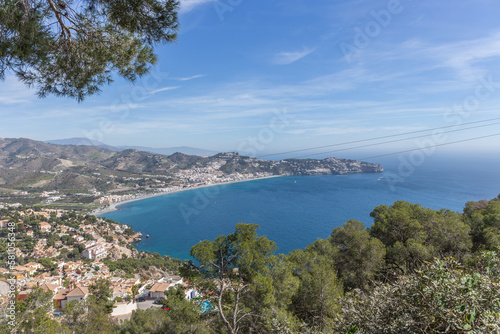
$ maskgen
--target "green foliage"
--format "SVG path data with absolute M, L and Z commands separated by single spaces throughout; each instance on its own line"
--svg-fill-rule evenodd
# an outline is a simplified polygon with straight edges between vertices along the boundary
M 500 331 L 500 291 L 498 282 L 500 278 L 500 260 L 495 252 L 481 254 L 477 260 L 480 264 L 473 268 L 466 268 L 453 258 L 448 258 L 427 264 L 413 274 L 401 277 L 393 284 L 379 284 L 369 295 L 357 290 L 339 302 L 343 310 L 336 322 L 337 332 L 351 333 L 495 333 Z
M 88 224 L 93 224 L 97 223 L 97 217 L 93 215 L 87 215 L 86 214 L 85 219 Z M 98 153 L 100 152 L 95 152 Z
M 131 291 L 132 289 L 133 299 L 135 303 L 136 295 L 138 294 L 140 287 L 141 289 L 141 284 L 136 284 L 132 286 Z
M 57 237 L 53 235 L 50 235 L 48 239 L 47 238 L 47 242 L 46 245 L 50 247 L 51 246 L 53 247 L 55 245 L 55 241 L 57 241 Z
M 62 237 L 61 235 L 61 241 L 66 245 L 70 246 L 74 245 L 75 241 L 71 236 L 67 235 L 63 235 Z
M 128 236 L 131 236 L 135 234 L 135 232 L 132 228 L 128 228 L 124 230 L 123 233 Z
M 168 289 L 165 293 L 166 299 L 164 305 L 169 308 L 168 312 L 170 317 L 175 323 L 182 324 L 197 324 L 201 317 L 201 310 L 196 303 L 187 301 L 185 297 L 184 287 L 182 285 L 178 285 L 177 288 L 172 288 Z
M 78 250 L 79 253 L 82 253 L 85 249 L 85 245 L 81 243 L 77 243 L 79 244 L 76 244 L 74 248 L 76 249 L 74 250 Z
M 84 235 L 84 239 L 87 241 L 89 241 L 94 240 L 94 237 L 90 234 L 85 233 Z
M 212 289 L 216 290 L 216 301 L 220 320 L 229 333 L 236 333 L 242 328 L 249 330 L 262 330 L 266 325 L 265 318 L 269 316 L 268 310 L 276 303 L 273 279 L 270 270 L 275 260 L 274 254 L 277 245 L 263 236 L 257 236 L 258 225 L 252 224 L 236 224 L 236 231 L 228 236 L 221 235 L 213 241 L 204 240 L 191 248 L 191 256 L 200 264 L 196 266 L 191 262 L 186 264 L 182 271 L 184 275 L 188 277 L 207 291 Z
M 159 256 L 152 256 L 140 258 L 134 258 L 126 257 L 116 261 L 108 260 L 102 261 L 109 267 L 110 271 L 114 271 L 117 269 L 125 271 L 128 274 L 135 274 L 140 270 L 144 270 L 146 271 L 153 267 L 159 268 L 165 271 L 175 273 L 178 271 L 181 261 L 177 259 L 166 256 L 163 257 L 157 253 L 155 253 Z
M 53 262 L 52 261 L 51 259 L 47 258 L 41 258 L 38 262 L 44 266 L 44 270 L 48 271 L 52 271 L 56 269 L 57 269 L 57 264 Z
M 125 279 L 131 279 L 135 277 L 135 275 L 131 274 L 127 274 L 120 276 Z
M 45 292 L 40 289 L 36 289 L 22 301 L 16 302 L 15 317 L 11 323 L 4 321 L 0 321 L 0 333 L 22 333 L 57 334 L 61 333 L 61 328 L 57 321 L 54 320 L 49 317 L 49 313 L 52 309 L 52 292 Z
M 0 3 L 0 79 L 4 78 L 7 72 L 12 71 L 26 84 L 38 88 L 38 97 L 44 97 L 50 94 L 74 98 L 81 102 L 86 96 L 100 92 L 99 87 L 112 81 L 113 72 L 128 80 L 134 81 L 148 72 L 149 66 L 157 61 L 152 48 L 155 44 L 175 41 L 178 27 L 177 18 L 178 2 L 174 0 L 142 0 L 136 1 L 88 0 L 75 3 L 71 1 L 10 0 Z
M 430 209 L 424 208 L 419 205 L 401 201 L 397 201 L 390 207 L 384 205 L 376 207 L 370 215 L 374 218 L 374 223 L 371 228 L 371 235 L 384 243 L 387 248 L 387 257 L 388 261 L 405 270 L 412 271 L 419 267 L 424 261 L 428 261 L 435 257 L 455 256 L 459 257 L 469 252 L 472 245 L 469 226 L 463 222 L 460 216 L 456 213 L 446 210 L 435 211 Z
M 115 333 L 115 328 L 105 305 L 97 300 L 96 297 L 91 295 L 84 299 L 79 301 L 72 301 L 67 304 L 64 310 L 65 315 L 61 323 L 64 330 L 59 333 L 65 333 L 94 334 L 94 333 L 107 334 Z
M 109 314 L 111 314 L 113 309 L 114 303 L 111 299 L 113 293 L 111 289 L 111 285 L 109 280 L 103 279 L 97 279 L 95 283 L 89 286 L 89 291 L 95 298 L 95 302 L 103 306 L 104 311 Z
M 467 202 L 464 211 L 464 221 L 470 226 L 473 243 L 473 249 L 476 250 L 480 249 L 493 250 L 500 248 L 500 199 L 497 198 L 490 201 L 482 200 L 478 202 Z
M 112 306 L 109 281 L 99 280 L 90 289 L 92 295 L 83 301 L 69 303 L 66 316 L 58 323 L 45 313 L 51 306 L 49 298 L 38 292 L 17 304 L 17 315 L 30 317 L 19 329 L 33 328 L 33 332 L 64 333 L 311 333 L 479 333 L 500 332 L 500 260 L 496 252 L 476 253 L 478 249 L 497 249 L 500 238 L 499 224 L 500 200 L 490 201 L 468 202 L 462 215 L 446 210 L 435 211 L 413 204 L 398 201 L 391 206 L 378 206 L 372 213 L 375 222 L 370 230 L 360 222 L 352 220 L 333 230 L 328 239 L 319 239 L 302 250 L 296 250 L 287 255 L 275 255 L 276 244 L 265 237 L 257 235 L 258 226 L 253 224 L 237 224 L 234 233 L 203 241 L 193 247 L 190 252 L 196 262 L 187 261 L 179 269 L 180 261 L 155 253 L 141 253 L 139 260 L 125 256 L 118 261 L 104 260 L 110 270 L 120 269 L 127 272 L 126 277 L 153 266 L 173 272 L 178 270 L 203 296 L 200 300 L 188 302 L 184 297 L 184 288 L 180 286 L 165 292 L 167 299 L 163 301 L 169 310 L 152 309 L 134 311 L 131 319 L 114 326 L 109 316 Z M 215 311 L 201 313 L 200 302 L 210 301 Z M 51 269 L 54 265 L 50 259 L 41 259 L 44 266 Z M 33 316 L 28 312 L 35 306 L 41 311 Z M 140 285 L 131 288 L 135 298 Z M 31 224 L 37 224 L 36 219 L 25 219 Z
M 343 282 L 347 291 L 355 288 L 368 289 L 377 275 L 381 270 L 385 264 L 385 260 L 386 250 L 384 244 L 379 240 L 370 236 L 369 232 L 361 222 L 354 220 L 350 220 L 342 226 L 334 229 L 329 239 L 337 254 L 333 256 L 335 260 L 335 267 L 339 276 Z
M 120 334 L 154 334 L 173 333 L 170 327 L 170 322 L 167 313 L 160 309 L 154 308 L 155 309 L 142 310 L 138 310 L 134 311 L 132 315 L 130 320 L 124 321 L 119 331 Z
M 333 265 L 333 258 L 327 255 L 335 252 L 327 240 L 319 240 L 307 247 L 306 251 L 296 250 L 290 253 L 289 259 L 295 264 L 294 273 L 299 279 L 299 287 L 293 298 L 293 308 L 294 312 L 301 320 L 306 322 L 311 327 L 321 332 L 327 331 L 332 325 L 334 317 L 338 310 L 337 299 L 343 295 L 342 283 L 337 278 L 335 269 Z M 320 248 L 320 252 L 316 251 Z
M 116 333 L 123 334 L 164 334 L 187 333 L 197 333 L 201 334 L 214 333 L 203 321 L 187 321 L 181 315 L 180 319 L 178 313 L 182 313 L 182 311 L 170 310 L 167 311 L 156 308 L 152 308 L 147 310 L 137 310 L 133 312 L 130 320 L 124 321 Z M 197 313 L 196 317 L 200 317 L 199 313 Z

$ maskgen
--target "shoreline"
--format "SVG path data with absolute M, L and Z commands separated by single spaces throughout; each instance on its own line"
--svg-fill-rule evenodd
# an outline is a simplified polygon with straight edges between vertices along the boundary
M 177 193 L 193 190 L 204 188 L 231 184 L 245 182 L 254 181 L 279 177 L 287 176 L 289 175 L 272 175 L 274 176 L 269 176 L 250 179 L 243 180 L 239 180 L 227 182 L 223 182 L 214 184 L 204 185 L 187 188 L 169 192 L 163 192 L 151 194 L 123 201 L 117 202 L 111 204 L 107 207 L 101 210 L 95 210 L 89 213 L 89 215 L 100 216 L 106 213 L 117 211 L 119 210 L 118 207 L 124 204 L 151 198 L 161 196 Z

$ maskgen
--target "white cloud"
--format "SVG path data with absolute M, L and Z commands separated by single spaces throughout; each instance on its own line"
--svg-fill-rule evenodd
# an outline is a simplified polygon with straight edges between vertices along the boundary
M 14 104 L 27 103 L 31 102 L 37 98 L 35 89 L 30 89 L 25 85 L 18 80 L 14 75 L 6 76 L 4 82 L 0 82 L 0 104 Z
M 371 53 L 369 59 L 381 59 L 385 62 L 394 61 L 419 61 L 409 69 L 407 75 L 442 69 L 447 70 L 452 70 L 454 75 L 453 80 L 459 79 L 461 83 L 470 82 L 474 82 L 479 78 L 490 72 L 484 64 L 490 60 L 500 58 L 500 30 L 488 36 L 470 40 L 464 40 L 441 44 L 432 44 L 421 40 L 411 39 L 403 43 L 399 47 L 388 52 L 381 52 L 377 54 Z M 441 79 L 445 88 L 449 83 Z
M 293 63 L 307 56 L 315 51 L 315 49 L 313 48 L 307 48 L 300 51 L 285 52 L 281 52 L 275 55 L 274 60 L 273 58 L 273 63 L 279 65 L 288 65 Z
M 195 75 L 188 77 L 184 77 L 178 78 L 178 80 L 183 81 L 187 81 L 199 78 L 206 76 L 204 75 L 198 74 L 200 75 Z
M 459 42 L 460 43 L 446 45 L 442 47 L 435 48 L 436 54 L 437 57 L 442 59 L 444 66 L 448 66 L 457 70 L 457 71 L 464 79 L 475 80 L 479 74 L 480 77 L 488 71 L 480 69 L 479 64 L 482 60 L 483 61 L 500 56 L 500 31 L 490 36 L 476 40 Z
M 180 13 L 186 13 L 192 10 L 198 6 L 208 3 L 214 2 L 218 0 L 181 0 L 180 3 Z
M 332 135 L 337 135 L 354 134 L 371 132 L 376 130 L 375 128 L 355 127 L 316 127 L 314 128 L 305 128 L 301 129 L 289 130 L 282 131 L 283 133 L 298 134 L 309 133 L 307 134 L 317 136 Z
M 119 111 L 127 109 L 137 109 L 142 108 L 145 106 L 144 105 L 136 103 L 119 103 L 121 104 L 116 104 L 106 105 L 98 107 L 99 110 L 111 111 L 116 112 L 114 111 Z
M 150 93 L 150 95 L 153 95 L 161 92 L 166 91 L 174 90 L 179 88 L 179 86 L 169 86 L 161 88 L 154 90 L 153 89 Z

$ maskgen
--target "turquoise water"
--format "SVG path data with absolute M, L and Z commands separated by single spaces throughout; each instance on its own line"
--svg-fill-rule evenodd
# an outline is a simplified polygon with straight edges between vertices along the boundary
M 327 238 L 333 229 L 352 218 L 362 221 L 367 227 L 373 223 L 369 213 L 378 205 L 385 204 L 389 205 L 398 200 L 410 201 L 434 209 L 446 208 L 461 212 L 466 201 L 495 198 L 500 192 L 500 158 L 492 157 L 479 159 L 468 156 L 458 157 L 441 157 L 427 158 L 423 164 L 417 167 L 402 163 L 398 158 L 378 159 L 386 171 L 382 173 L 339 176 L 290 176 L 223 185 L 170 194 L 121 205 L 118 211 L 108 213 L 103 216 L 131 225 L 134 229 L 150 236 L 137 245 L 138 250 L 146 250 L 183 259 L 189 258 L 189 249 L 201 240 L 213 240 L 216 236 L 233 232 L 236 222 L 253 223 L 260 225 L 259 233 L 276 242 L 281 253 L 304 247 L 318 238 Z

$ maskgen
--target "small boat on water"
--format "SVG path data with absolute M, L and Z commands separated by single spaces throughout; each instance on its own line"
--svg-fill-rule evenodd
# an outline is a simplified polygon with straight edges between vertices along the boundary
M 146 238 L 149 238 L 149 234 L 146 234 Z

